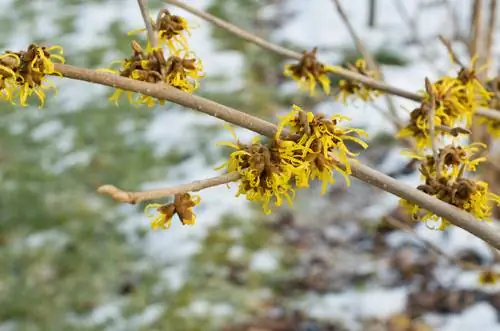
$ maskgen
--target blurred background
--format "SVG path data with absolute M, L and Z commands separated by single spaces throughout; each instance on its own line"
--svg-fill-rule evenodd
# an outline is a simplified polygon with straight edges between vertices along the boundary
M 495 266 L 496 256 L 483 242 L 454 227 L 441 233 L 411 222 L 415 234 L 395 228 L 389 221 L 408 221 L 398 208 L 397 198 L 355 180 L 348 190 L 341 179 L 322 197 L 318 186 L 298 193 L 293 207 L 283 207 L 266 217 L 260 207 L 235 196 L 236 188 L 223 186 L 202 191 L 196 226 L 184 227 L 175 220 L 170 230 L 153 232 L 141 206 L 122 205 L 96 193 L 97 186 L 110 183 L 127 190 L 158 188 L 216 175 L 214 168 L 222 163 L 228 151 L 214 145 L 218 141 L 232 139 L 221 121 L 169 103 L 152 109 L 131 107 L 124 101 L 117 107 L 107 101 L 113 89 L 54 77 L 59 95 L 49 97 L 45 107 L 20 109 L 1 104 L 0 135 L 0 330 L 240 330 L 244 331 L 315 330 L 499 330 L 500 286 L 479 284 L 477 271 L 465 271 L 449 258 Z M 362 161 L 387 174 L 416 186 L 420 175 L 401 153 L 403 146 L 394 138 L 396 130 L 387 117 L 385 98 L 379 98 L 373 105 L 357 101 L 345 106 L 319 93 L 314 99 L 299 91 L 295 83 L 282 77 L 282 66 L 288 61 L 239 39 L 173 7 L 171 12 L 186 17 L 194 26 L 190 46 L 203 61 L 207 75 L 198 94 L 273 121 L 294 103 L 318 112 L 351 116 L 353 125 L 369 131 L 371 147 L 361 155 Z M 468 62 L 463 41 L 470 37 L 471 1 L 420 0 L 346 0 L 341 2 L 359 35 L 380 63 L 389 83 L 413 91 L 421 90 L 426 75 L 432 79 L 455 69 L 437 38 L 438 33 L 456 41 L 456 50 Z M 0 49 L 23 50 L 32 42 L 63 45 L 67 63 L 101 69 L 129 55 L 131 38 L 126 33 L 143 25 L 136 0 L 0 0 Z M 358 58 L 352 40 L 330 0 L 204 0 L 185 1 L 268 39 L 298 50 L 319 47 L 320 60 L 340 65 Z M 406 120 L 415 103 L 394 97 L 397 110 Z M 153 17 L 164 4 L 159 0 L 148 1 Z M 249 141 L 254 134 L 242 129 L 236 130 L 241 141 Z M 447 255 L 433 253 L 421 237 L 441 248 Z

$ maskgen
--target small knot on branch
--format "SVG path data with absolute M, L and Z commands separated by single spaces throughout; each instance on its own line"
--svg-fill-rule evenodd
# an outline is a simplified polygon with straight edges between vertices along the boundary
M 114 186 L 109 184 L 107 185 L 100 186 L 97 190 L 98 193 L 102 194 L 106 194 L 112 197 L 114 200 L 119 201 L 124 203 L 135 204 L 137 203 L 137 199 L 135 199 L 134 195 L 128 192 L 125 192 Z

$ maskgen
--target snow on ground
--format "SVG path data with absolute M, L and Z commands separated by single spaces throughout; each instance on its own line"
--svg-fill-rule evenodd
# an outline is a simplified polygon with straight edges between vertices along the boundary
M 322 296 L 312 295 L 299 304 L 298 306 L 313 317 L 322 319 L 342 320 L 351 331 L 359 327 L 356 322 L 356 318 L 363 318 L 376 317 L 381 318 L 388 317 L 403 310 L 406 304 L 407 293 L 405 288 L 394 288 L 392 289 L 373 289 L 362 292 L 350 290 L 340 293 L 327 294 Z

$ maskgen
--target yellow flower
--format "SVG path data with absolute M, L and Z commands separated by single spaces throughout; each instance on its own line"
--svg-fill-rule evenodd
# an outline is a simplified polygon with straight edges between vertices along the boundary
M 175 15 L 170 14 L 169 10 L 163 9 L 159 13 L 155 26 L 155 28 L 158 32 L 159 41 L 165 44 L 169 49 L 172 54 L 176 53 L 179 50 L 188 51 L 188 45 L 186 35 L 191 35 L 190 31 L 190 27 L 186 19 L 182 17 Z
M 428 184 L 417 187 L 424 192 L 456 207 L 470 213 L 478 219 L 484 221 L 489 221 L 492 213 L 491 203 L 494 203 L 500 207 L 500 197 L 488 191 L 488 183 L 481 181 L 474 181 L 469 179 L 461 178 L 454 181 L 450 181 L 443 177 L 438 184 L 429 185 Z M 425 211 L 420 219 L 424 222 L 431 221 L 441 222 L 437 230 L 444 230 L 451 222 L 438 216 L 429 211 Z M 417 205 L 411 203 L 403 199 L 400 204 L 411 214 L 413 218 L 417 218 L 421 208 Z
M 489 285 L 496 284 L 498 280 L 499 276 L 500 275 L 493 270 L 489 268 L 488 269 L 482 270 L 479 275 L 479 283 L 482 285 Z
M 270 205 L 281 206 L 285 199 L 291 205 L 295 192 L 291 184 L 293 173 L 296 169 L 288 163 L 294 156 L 282 154 L 287 150 L 274 143 L 269 147 L 260 143 L 257 138 L 249 145 L 240 144 L 236 138 L 236 143 L 228 142 L 221 142 L 220 145 L 224 145 L 236 149 L 230 155 L 228 161 L 217 169 L 226 168 L 228 172 L 238 172 L 241 176 L 239 183 L 237 195 L 245 195 L 249 201 L 256 201 L 262 203 L 263 209 L 266 214 L 271 213 Z M 287 162 L 283 161 L 288 157 Z
M 186 51 L 189 49 L 186 37 L 191 35 L 191 29 L 186 19 L 177 15 L 173 15 L 166 9 L 162 9 L 159 13 L 156 21 L 152 22 L 153 29 L 156 31 L 158 38 L 159 44 L 158 46 L 166 45 L 172 55 L 173 54 L 179 51 Z M 145 27 L 140 29 L 132 30 L 127 34 L 132 35 L 141 32 L 146 32 Z M 151 45 L 148 44 L 147 49 L 151 51 Z
M 21 106 L 27 106 L 27 98 L 34 94 L 38 97 L 40 104 L 40 108 L 44 105 L 45 99 L 45 90 L 51 89 L 55 89 L 54 84 L 47 80 L 47 75 L 62 75 L 55 70 L 54 61 L 64 63 L 63 51 L 61 46 L 56 45 L 51 47 L 39 46 L 35 44 L 31 44 L 26 51 L 14 52 L 7 52 L 0 56 L 0 84 L 1 98 L 14 104 L 17 98 Z
M 487 132 L 495 138 L 500 138 L 500 121 L 496 120 L 494 120 L 484 117 L 480 116 L 478 122 L 481 124 L 486 126 Z
M 145 209 L 145 213 L 148 218 L 151 219 L 151 227 L 153 230 L 162 229 L 167 229 L 171 227 L 172 218 L 175 212 L 175 208 L 173 204 L 168 204 L 164 205 L 155 203 L 156 204 L 148 204 Z M 157 209 L 157 214 L 151 214 L 147 212 L 151 209 Z
M 318 81 L 320 83 L 326 95 L 330 95 L 330 80 L 327 75 L 328 72 L 334 72 L 334 67 L 323 64 L 317 61 L 316 56 L 317 48 L 314 48 L 312 51 L 303 53 L 303 57 L 298 64 L 288 64 L 284 66 L 284 75 L 298 81 L 300 89 L 309 90 L 310 95 L 314 96 L 317 83 Z
M 145 213 L 151 220 L 151 226 L 154 231 L 159 228 L 163 229 L 167 229 L 171 227 L 173 215 L 177 214 L 180 220 L 183 225 L 191 225 L 195 224 L 196 216 L 193 212 L 193 207 L 199 204 L 200 200 L 199 196 L 192 196 L 188 193 L 180 193 L 175 195 L 173 203 L 163 204 L 148 204 L 145 209 Z M 156 209 L 158 213 L 155 215 L 147 212 L 151 209 Z
M 299 139 L 296 141 L 297 147 L 295 147 L 295 159 L 300 158 L 308 168 L 305 171 L 308 175 L 310 179 L 319 179 L 323 182 L 322 189 L 322 194 L 324 194 L 329 183 L 334 183 L 333 170 L 340 172 L 344 177 L 348 186 L 350 182 L 348 175 L 351 174 L 351 170 L 348 158 L 358 155 L 351 152 L 345 144 L 345 141 L 351 141 L 357 144 L 363 148 L 367 148 L 367 144 L 358 137 L 363 136 L 367 136 L 363 130 L 338 126 L 339 122 L 350 119 L 341 115 L 334 115 L 327 119 L 324 115 L 315 115 L 311 112 L 304 112 L 298 105 L 293 105 L 291 112 L 281 118 L 276 135 L 277 141 L 285 128 L 291 132 L 299 135 Z M 299 183 L 305 183 L 305 180 L 300 178 Z M 301 154 L 296 156 L 297 151 Z
M 336 97 L 337 100 L 341 100 L 345 105 L 347 102 L 349 97 L 354 96 L 364 101 L 370 101 L 381 94 L 381 92 L 370 88 L 361 83 L 353 81 L 345 80 L 339 80 L 339 92 Z M 374 71 L 368 70 L 366 63 L 363 59 L 358 59 L 355 63 L 355 65 L 350 67 L 351 70 L 362 75 L 376 79 L 379 79 L 378 74 Z
M 188 93 L 194 92 L 199 87 L 198 79 L 205 77 L 201 61 L 195 57 L 179 56 L 179 52 L 174 54 L 167 60 L 166 71 L 165 76 L 166 74 L 165 82 L 169 85 L 179 89 Z
M 198 79 L 204 78 L 202 62 L 191 53 L 178 52 L 166 59 L 165 58 L 163 52 L 160 48 L 153 49 L 148 52 L 144 51 L 137 41 L 132 41 L 133 56 L 120 62 L 121 66 L 121 70 L 105 69 L 102 70 L 136 80 L 157 84 L 165 84 L 176 88 L 188 93 L 191 93 L 199 87 Z M 156 99 L 150 96 L 127 91 L 126 93 L 130 103 L 134 105 L 139 105 L 144 104 L 152 108 L 156 103 L 163 105 L 165 101 Z M 120 97 L 124 91 L 118 88 L 109 100 L 117 104 Z

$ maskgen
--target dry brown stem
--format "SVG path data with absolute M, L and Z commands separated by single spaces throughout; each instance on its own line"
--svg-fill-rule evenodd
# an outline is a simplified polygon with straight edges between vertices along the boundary
M 98 188 L 97 191 L 102 194 L 110 195 L 114 199 L 124 203 L 135 204 L 143 201 L 157 199 L 176 195 L 174 194 L 189 192 L 194 192 L 211 187 L 226 184 L 237 180 L 240 176 L 237 172 L 231 173 L 202 180 L 197 180 L 190 183 L 168 188 L 150 190 L 139 192 L 130 192 L 124 191 L 112 185 L 104 185 Z
M 138 3 L 145 25 L 147 31 L 148 39 L 152 48 L 156 48 L 158 43 L 157 36 L 153 28 L 151 21 L 151 19 L 148 13 L 148 9 L 147 0 L 138 0 Z
M 332 0 L 332 1 L 336 8 L 350 35 L 354 42 L 355 46 L 358 51 L 363 57 L 369 69 L 379 73 L 380 81 L 384 82 L 384 76 L 382 71 L 375 59 L 365 46 L 363 42 L 356 32 L 339 0 Z M 397 112 L 396 107 L 394 101 L 389 94 L 384 95 L 387 105 L 389 109 L 389 113 L 392 118 L 391 121 L 398 130 L 402 129 L 401 120 Z

